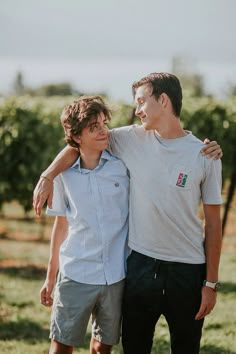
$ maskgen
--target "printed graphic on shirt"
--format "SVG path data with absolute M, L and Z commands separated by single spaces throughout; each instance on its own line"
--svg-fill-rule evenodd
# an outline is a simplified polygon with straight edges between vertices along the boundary
M 177 180 L 176 185 L 180 187 L 185 187 L 188 176 L 187 174 L 181 172 L 181 174 L 180 172 Z

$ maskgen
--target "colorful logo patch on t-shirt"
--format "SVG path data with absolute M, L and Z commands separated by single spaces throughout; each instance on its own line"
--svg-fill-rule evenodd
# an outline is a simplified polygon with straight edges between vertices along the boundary
M 183 173 L 179 173 L 178 179 L 177 180 L 176 185 L 180 187 L 185 187 L 186 182 L 188 177 L 188 175 Z

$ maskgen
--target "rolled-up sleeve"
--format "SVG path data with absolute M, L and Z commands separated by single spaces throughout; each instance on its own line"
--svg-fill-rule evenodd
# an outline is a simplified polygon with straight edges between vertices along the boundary
M 59 174 L 54 180 L 54 190 L 53 195 L 52 208 L 47 207 L 46 213 L 49 215 L 54 216 L 66 216 L 66 211 L 68 207 L 68 202 L 65 191 L 61 176 Z
M 222 191 L 222 168 L 221 161 L 219 160 L 209 160 L 209 165 L 206 171 L 205 178 L 203 181 L 201 188 L 202 194 L 202 200 L 204 204 L 209 204 L 213 205 L 222 204 L 221 189 Z

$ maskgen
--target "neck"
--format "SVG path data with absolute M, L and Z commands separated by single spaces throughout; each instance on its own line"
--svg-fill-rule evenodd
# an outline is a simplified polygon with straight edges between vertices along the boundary
M 186 135 L 187 135 L 186 131 L 183 129 L 180 123 L 180 119 L 174 116 L 167 116 L 169 117 L 164 117 L 164 119 L 156 126 L 155 130 L 158 135 L 159 136 L 164 139 L 173 139 L 182 137 Z
M 84 168 L 91 170 L 97 167 L 99 163 L 99 162 L 102 152 L 94 151 L 90 151 L 89 153 L 82 150 L 80 150 L 80 153 L 81 167 Z
M 187 132 L 186 131 L 182 129 L 174 131 L 172 130 L 165 130 L 155 129 L 155 131 L 160 138 L 167 139 L 174 139 L 186 136 L 187 134 Z

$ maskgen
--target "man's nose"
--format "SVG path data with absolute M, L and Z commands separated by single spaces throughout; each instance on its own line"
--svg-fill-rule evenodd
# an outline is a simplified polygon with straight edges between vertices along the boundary
M 102 125 L 100 126 L 99 127 L 99 132 L 103 134 L 106 134 L 108 130 L 107 127 L 108 126 Z
M 135 110 L 135 115 L 138 116 L 140 115 L 140 108 L 138 105 Z

